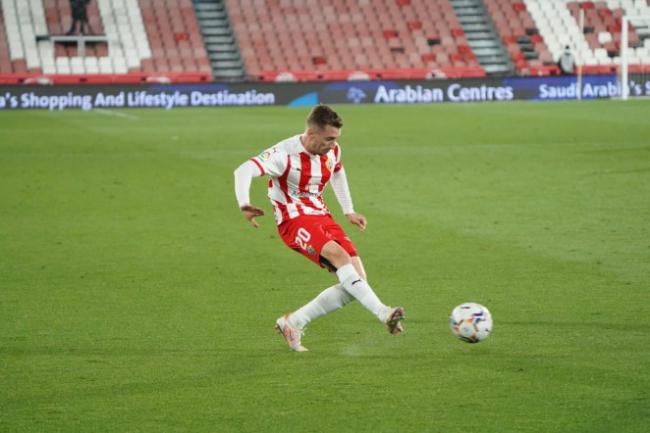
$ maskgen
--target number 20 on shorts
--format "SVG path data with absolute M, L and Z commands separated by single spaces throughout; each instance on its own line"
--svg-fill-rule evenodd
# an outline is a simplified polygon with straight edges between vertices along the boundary
M 305 229 L 301 227 L 297 230 L 297 234 L 295 238 L 295 243 L 301 248 L 306 251 L 307 251 L 309 246 L 308 243 L 311 238 L 311 234 Z

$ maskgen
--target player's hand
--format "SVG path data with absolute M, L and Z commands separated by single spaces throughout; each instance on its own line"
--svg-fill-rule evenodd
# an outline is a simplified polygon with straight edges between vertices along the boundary
M 240 207 L 240 209 L 244 215 L 245 218 L 250 222 L 253 227 L 258 228 L 259 226 L 255 218 L 256 217 L 264 215 L 264 210 L 252 205 L 248 204 Z
M 366 230 L 367 222 L 365 216 L 361 214 L 355 213 L 349 213 L 351 214 L 346 214 L 346 216 L 349 222 L 356 226 L 362 231 Z

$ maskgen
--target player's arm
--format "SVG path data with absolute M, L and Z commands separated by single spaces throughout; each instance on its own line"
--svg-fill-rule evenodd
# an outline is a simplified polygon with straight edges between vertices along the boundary
M 264 215 L 264 210 L 258 207 L 254 206 L 250 203 L 250 186 L 254 177 L 258 177 L 264 174 L 263 168 L 257 163 L 252 160 L 248 160 L 242 164 L 234 171 L 235 185 L 235 192 L 239 207 L 244 216 L 255 228 L 260 227 L 255 218 L 255 217 Z
M 349 221 L 361 230 L 365 230 L 367 223 L 365 216 L 359 214 L 354 211 L 352 200 L 346 175 L 343 167 L 339 166 L 337 170 L 335 170 L 331 177 L 330 181 L 336 197 L 341 207 L 344 214 Z

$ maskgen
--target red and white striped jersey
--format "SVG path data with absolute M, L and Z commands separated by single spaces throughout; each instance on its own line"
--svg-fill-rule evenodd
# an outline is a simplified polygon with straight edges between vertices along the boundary
M 326 215 L 330 213 L 323 200 L 322 193 L 333 172 L 337 172 L 342 169 L 340 148 L 337 142 L 334 149 L 324 155 L 313 155 L 306 151 L 300 140 L 300 135 L 296 135 L 280 142 L 251 159 L 260 170 L 262 175 L 267 174 L 270 178 L 268 185 L 268 195 L 274 208 L 275 220 L 278 225 L 285 221 L 295 218 L 301 215 Z

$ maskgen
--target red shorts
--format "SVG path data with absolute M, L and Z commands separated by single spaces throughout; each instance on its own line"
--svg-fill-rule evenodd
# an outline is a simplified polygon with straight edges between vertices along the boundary
M 284 222 L 278 226 L 278 231 L 282 239 L 287 246 L 303 255 L 315 263 L 322 267 L 332 268 L 330 264 L 320 256 L 321 250 L 326 243 L 332 240 L 336 241 L 351 256 L 357 256 L 357 252 L 355 246 L 342 229 L 333 219 L 330 215 L 304 215 Z

